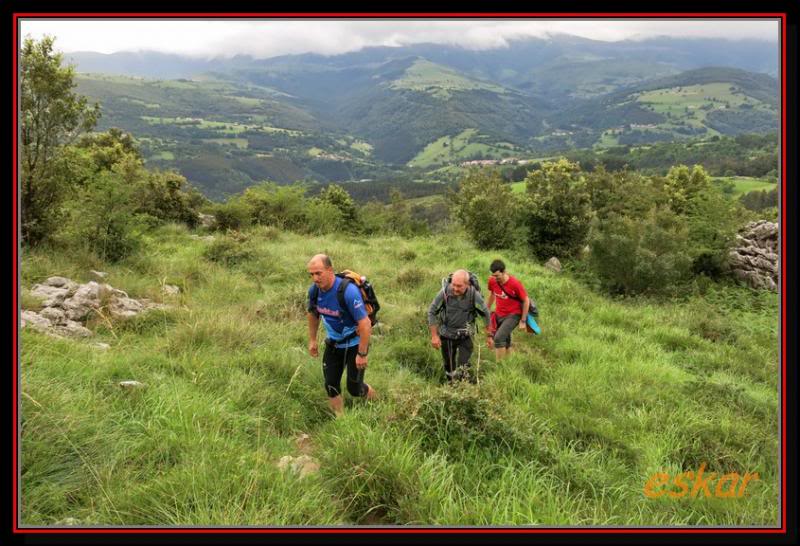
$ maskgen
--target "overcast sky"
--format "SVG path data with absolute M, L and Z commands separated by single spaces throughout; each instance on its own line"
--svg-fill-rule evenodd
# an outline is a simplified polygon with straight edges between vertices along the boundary
M 294 53 L 316 53 L 331 55 L 355 51 L 368 46 L 399 46 L 420 43 L 438 43 L 463 46 L 472 49 L 486 49 L 506 46 L 512 40 L 528 37 L 542 37 L 562 33 L 598 40 L 613 41 L 628 39 L 643 39 L 659 36 L 724 38 L 736 40 L 755 39 L 777 43 L 779 36 L 779 20 L 743 20 L 723 19 L 701 20 L 549 20 L 303 20 L 119 20 L 21 20 L 21 35 L 38 39 L 47 34 L 56 36 L 56 49 L 64 52 L 87 51 L 106 52 L 148 50 L 204 57 L 226 57 L 238 54 L 247 54 L 261 58 Z

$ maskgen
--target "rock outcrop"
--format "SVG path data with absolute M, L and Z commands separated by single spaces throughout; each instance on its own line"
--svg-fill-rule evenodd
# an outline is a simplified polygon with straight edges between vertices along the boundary
M 560 261 L 555 257 L 551 257 L 544 265 L 544 267 L 553 271 L 556 273 L 561 273 L 562 267 Z
M 130 318 L 149 308 L 164 307 L 160 304 L 154 304 L 146 300 L 137 300 L 129 297 L 128 294 L 109 285 L 91 281 L 85 284 L 79 284 L 65 277 L 53 276 L 31 288 L 30 294 L 40 300 L 43 307 L 40 311 L 22 310 L 22 328 L 29 327 L 52 335 L 72 337 L 88 337 L 94 334 L 85 325 L 86 320 L 93 312 L 102 314 L 109 319 Z
M 731 251 L 729 255 L 729 261 L 732 273 L 734 277 L 754 288 L 778 291 L 780 264 L 778 252 L 779 224 L 767 221 L 759 221 L 747 224 L 737 236 L 735 247 Z

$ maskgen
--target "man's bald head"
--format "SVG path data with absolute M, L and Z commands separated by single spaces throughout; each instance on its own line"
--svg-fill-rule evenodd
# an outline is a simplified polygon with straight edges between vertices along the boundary
M 307 265 L 310 266 L 313 264 L 318 265 L 324 268 L 328 269 L 332 269 L 332 262 L 329 256 L 325 254 L 317 254 L 310 259 Z
M 330 258 L 324 254 L 318 254 L 310 259 L 307 265 L 307 270 L 313 281 L 319 288 L 325 291 L 329 290 L 335 281 L 335 276 Z
M 460 269 L 452 273 L 451 282 L 451 286 L 452 290 L 455 295 L 459 296 L 463 295 L 466 291 L 469 285 L 469 275 L 467 271 L 462 269 Z

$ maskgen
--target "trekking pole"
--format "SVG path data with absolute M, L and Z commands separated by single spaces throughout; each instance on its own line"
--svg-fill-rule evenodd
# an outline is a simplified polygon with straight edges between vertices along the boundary
M 478 346 L 477 362 L 476 371 L 476 383 L 479 387 L 480 381 L 479 377 L 480 371 L 480 360 L 481 348 L 481 344 L 479 341 Z M 476 339 L 478 338 L 477 333 L 477 328 L 476 331 Z

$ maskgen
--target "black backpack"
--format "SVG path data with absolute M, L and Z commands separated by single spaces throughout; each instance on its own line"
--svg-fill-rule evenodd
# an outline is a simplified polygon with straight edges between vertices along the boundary
M 350 314 L 344 298 L 344 294 L 349 284 L 354 283 L 360 290 L 370 322 L 373 326 L 378 322 L 377 316 L 380 306 L 373 287 L 366 277 L 349 270 L 345 270 L 335 275 L 342 280 L 337 290 L 337 299 L 340 307 L 344 313 Z M 319 289 L 315 283 L 312 288 L 309 305 L 311 311 L 318 315 L 316 310 L 319 294 Z

